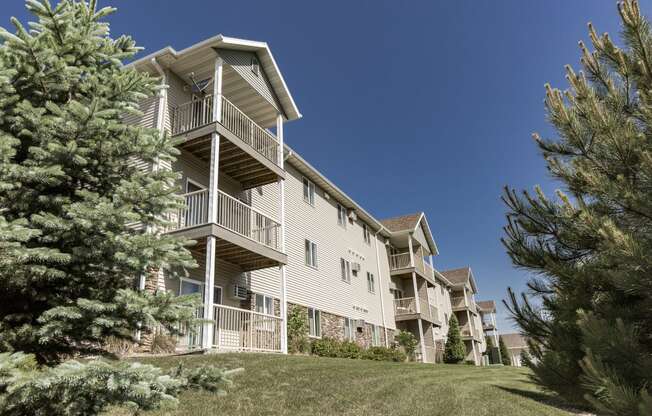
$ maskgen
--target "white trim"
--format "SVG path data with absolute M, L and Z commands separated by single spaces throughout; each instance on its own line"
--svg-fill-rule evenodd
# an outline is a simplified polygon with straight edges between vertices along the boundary
M 188 185 L 191 184 L 203 190 L 207 189 L 207 187 L 196 181 L 187 176 L 186 175 L 185 186 L 184 188 L 186 193 L 192 192 L 188 190 Z
M 317 187 L 315 183 L 308 178 L 302 175 L 302 195 L 303 201 L 309 205 L 314 208 L 316 201 Z M 304 181 L 308 182 L 308 196 L 306 199 L 305 189 L 306 185 Z M 312 184 L 312 193 L 310 192 L 311 188 Z

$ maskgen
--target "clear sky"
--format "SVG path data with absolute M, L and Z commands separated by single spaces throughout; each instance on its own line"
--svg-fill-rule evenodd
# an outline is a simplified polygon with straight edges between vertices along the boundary
M 619 29 L 616 1 L 519 0 L 503 1 L 300 1 L 100 0 L 100 4 L 117 6 L 119 11 L 110 18 L 113 35 L 130 33 L 149 53 L 168 45 L 180 49 L 216 34 L 268 42 L 304 119 L 287 124 L 285 141 L 377 218 L 425 211 L 441 254 L 434 259 L 439 270 L 471 265 L 480 289 L 479 299 L 504 299 L 507 285 L 522 290 L 528 274 L 513 268 L 499 240 L 504 222 L 505 207 L 500 200 L 503 185 L 530 189 L 538 183 L 549 193 L 559 186 L 551 181 L 530 135 L 534 130 L 546 136 L 555 134 L 547 125 L 543 107 L 544 83 L 565 88 L 563 64 L 579 65 L 578 39 L 588 40 L 586 23 L 592 21 L 600 32 L 607 31 L 615 38 Z M 27 19 L 22 0 L 1 0 L 0 25 L 9 29 L 9 16 Z M 499 304 L 499 327 L 504 333 L 512 330 L 503 306 Z M 652 2 L 642 1 L 644 13 L 652 17 Z

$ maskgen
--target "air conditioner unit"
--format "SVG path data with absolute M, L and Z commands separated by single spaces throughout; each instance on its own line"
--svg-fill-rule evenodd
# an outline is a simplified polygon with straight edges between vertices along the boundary
M 348 217 L 351 221 L 355 221 L 357 219 L 357 215 L 354 210 L 350 210 L 348 213 Z
M 360 263 L 354 262 L 351 267 L 352 267 L 352 271 L 356 272 L 356 273 L 360 271 L 361 270 L 361 266 Z
M 236 284 L 231 285 L 231 296 L 229 296 L 233 299 L 240 300 L 246 300 L 248 297 L 248 291 L 247 287 Z
M 356 328 L 361 329 L 363 329 L 365 325 L 365 320 L 361 319 L 357 319 L 359 320 L 356 320 Z

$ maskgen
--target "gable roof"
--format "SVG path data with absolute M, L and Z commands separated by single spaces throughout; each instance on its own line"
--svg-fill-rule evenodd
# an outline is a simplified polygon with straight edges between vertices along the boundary
M 489 301 L 477 301 L 476 304 L 483 312 L 487 312 L 491 313 L 492 312 L 496 313 L 496 305 L 495 301 L 491 300 L 487 300 Z
M 177 52 L 171 45 L 131 62 L 127 66 L 132 66 L 149 65 L 150 61 L 155 58 L 164 58 L 170 61 L 175 61 L 191 54 L 207 52 L 205 53 L 212 53 L 216 48 L 255 52 L 260 63 L 280 103 L 288 121 L 294 120 L 302 117 L 296 105 L 279 69 L 269 48 L 267 43 L 242 39 L 227 37 L 219 34 L 183 49 Z
M 416 227 L 420 219 L 424 212 L 419 212 L 417 213 L 411 214 L 389 218 L 380 221 L 387 229 L 393 232 L 408 231 L 413 231 Z
M 471 268 L 468 266 L 460 268 L 440 272 L 454 285 L 452 286 L 462 286 L 468 283 L 471 287 L 474 293 L 477 293 L 477 287 L 475 281 Z
M 421 224 L 430 250 L 433 254 L 438 254 L 438 250 L 424 212 L 419 212 L 417 213 L 388 218 L 380 221 L 380 222 L 385 228 L 393 233 L 412 232 L 416 231 L 417 227 Z
M 528 348 L 526 338 L 520 334 L 516 333 L 510 333 L 508 334 L 501 334 L 499 335 L 505 344 L 506 348 Z

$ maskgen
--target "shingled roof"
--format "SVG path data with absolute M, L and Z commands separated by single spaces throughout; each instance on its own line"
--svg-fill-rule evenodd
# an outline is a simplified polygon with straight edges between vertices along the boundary
M 392 232 L 396 232 L 408 230 L 413 230 L 417 225 L 419 220 L 423 214 L 423 212 L 419 212 L 417 213 L 389 218 L 380 221 L 382 225 Z
M 506 348 L 527 348 L 526 338 L 520 334 L 516 333 L 512 333 L 508 334 L 500 334 L 500 338 L 502 339 L 505 344 Z
M 444 271 L 440 273 L 455 286 L 460 286 L 466 284 L 468 281 L 474 293 L 477 292 L 477 288 L 470 266 Z
M 489 301 L 477 301 L 476 304 L 483 312 L 495 312 L 496 310 L 496 305 L 495 301 L 491 300 L 487 300 Z

